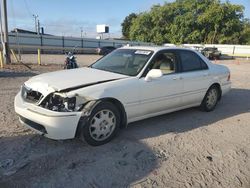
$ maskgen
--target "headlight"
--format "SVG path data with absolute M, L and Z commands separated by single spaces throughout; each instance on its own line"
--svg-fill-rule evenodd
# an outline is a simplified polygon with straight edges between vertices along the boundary
M 71 97 L 73 98 L 65 98 L 64 103 L 65 108 L 69 110 L 73 110 L 72 111 L 75 109 L 76 101 L 76 97 Z
M 64 97 L 58 94 L 54 93 L 55 94 L 51 94 L 45 98 L 45 99 L 41 104 L 41 106 L 47 109 L 54 111 L 65 112 L 69 112 L 78 111 L 82 106 L 82 104 L 78 105 L 76 105 L 76 97 Z

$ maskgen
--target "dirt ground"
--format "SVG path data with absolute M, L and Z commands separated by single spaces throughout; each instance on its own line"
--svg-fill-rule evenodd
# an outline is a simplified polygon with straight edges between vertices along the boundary
M 41 54 L 41 61 L 42 65 L 50 65 L 52 64 L 63 65 L 66 57 L 66 55 L 62 54 Z M 102 56 L 97 55 L 79 54 L 75 54 L 76 60 L 79 65 L 80 66 L 84 66 L 89 65 L 89 64 L 94 62 L 98 59 L 102 57 Z M 22 54 L 21 57 L 21 61 L 22 61 L 29 64 L 33 64 L 38 62 L 37 55 L 35 54 Z M 16 61 L 13 57 L 11 58 L 14 63 L 16 63 Z M 17 57 L 19 57 L 18 54 Z
M 23 126 L 19 122 L 13 106 L 14 98 L 20 87 L 31 76 L 44 72 L 61 69 L 61 65 L 51 65 L 43 66 L 31 65 L 32 71 L 20 65 L 11 65 L 0 71 L 0 176 L 0 188 L 11 187 L 88 187 L 97 188 L 102 187 L 106 188 L 115 187 L 133 187 L 137 188 L 144 187 L 187 187 L 208 187 L 212 188 L 221 187 L 227 188 L 250 187 L 250 61 L 241 60 L 216 62 L 227 66 L 231 69 L 232 91 L 223 97 L 214 111 L 209 113 L 199 111 L 197 107 L 133 123 L 121 131 L 117 138 L 105 145 L 97 147 L 92 147 L 77 140 L 55 141 L 40 136 Z M 98 56 L 83 56 L 87 65 Z M 62 62 L 54 57 L 50 56 L 54 62 Z

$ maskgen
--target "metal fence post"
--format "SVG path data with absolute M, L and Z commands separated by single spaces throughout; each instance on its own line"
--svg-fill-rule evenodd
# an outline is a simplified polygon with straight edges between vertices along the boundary
M 65 45 L 64 36 L 62 36 L 62 43 L 63 51 L 63 55 L 65 52 L 64 47 Z
M 233 56 L 235 52 L 235 46 L 233 46 Z
M 43 39 L 41 34 L 40 37 L 40 45 L 43 46 Z
M 43 37 L 44 36 L 40 35 L 40 39 L 41 47 L 43 46 Z M 43 51 L 42 52 L 43 54 Z
M 83 51 L 84 46 L 83 39 L 82 37 L 81 42 L 82 53 L 83 55 L 84 49 Z

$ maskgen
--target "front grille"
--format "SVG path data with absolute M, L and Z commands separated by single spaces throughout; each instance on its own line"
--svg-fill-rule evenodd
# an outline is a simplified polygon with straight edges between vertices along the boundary
M 43 134 L 47 134 L 47 132 L 44 126 L 35 122 L 32 121 L 21 116 L 19 116 L 22 122 L 23 122 L 34 129 L 35 129 L 43 133 Z
M 34 91 L 26 86 L 24 84 L 21 89 L 21 93 L 22 97 L 26 102 L 33 103 L 38 103 L 43 97 L 43 96 L 40 92 L 36 91 Z

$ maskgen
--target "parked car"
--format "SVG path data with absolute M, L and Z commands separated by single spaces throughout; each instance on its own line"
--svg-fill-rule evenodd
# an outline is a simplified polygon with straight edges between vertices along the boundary
M 202 46 L 192 46 L 191 49 L 193 49 L 199 52 L 200 52 L 205 48 Z
M 101 47 L 96 49 L 96 53 L 99 55 L 106 55 L 110 53 L 111 52 L 116 49 L 116 47 L 110 46 L 104 46 L 106 47 Z
M 117 133 L 121 128 L 126 127 L 128 123 L 163 114 L 187 108 L 198 106 L 203 110 L 208 112 L 213 110 L 222 96 L 230 90 L 231 86 L 229 69 L 225 66 L 214 64 L 198 52 L 190 49 L 159 47 L 143 47 L 124 47 L 116 50 L 96 62 L 88 67 L 47 73 L 36 76 L 25 82 L 22 86 L 20 91 L 15 98 L 15 111 L 19 115 L 21 123 L 33 129 L 39 133 L 49 138 L 58 140 L 63 139 L 81 138 L 91 145 L 100 145 L 109 142 Z
M 211 47 L 205 47 L 205 48 L 201 50 L 201 53 L 206 57 L 209 59 L 220 59 L 221 55 L 221 52 L 217 49 L 219 48 Z

